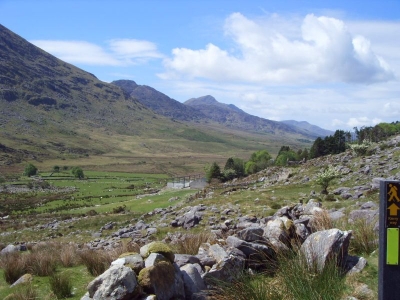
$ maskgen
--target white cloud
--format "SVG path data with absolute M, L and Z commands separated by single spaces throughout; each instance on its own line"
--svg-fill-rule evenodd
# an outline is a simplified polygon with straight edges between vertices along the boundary
M 55 56 L 69 63 L 104 66 L 123 66 L 142 63 L 155 58 L 162 58 L 162 55 L 158 52 L 155 44 L 148 41 L 129 39 L 114 39 L 107 42 L 107 47 L 102 47 L 98 45 L 84 41 L 43 40 L 33 40 L 32 43 Z
M 95 44 L 90 43 L 85 41 L 73 41 L 51 40 L 34 40 L 30 42 L 62 60 L 66 61 L 70 63 L 80 63 L 92 65 L 119 65 L 120 61 L 107 52 L 101 47 Z
M 382 120 L 377 118 L 370 119 L 367 117 L 359 117 L 357 118 L 351 118 L 347 121 L 347 125 L 352 128 L 355 127 L 369 126 L 378 124 L 382 122 Z
M 344 22 L 338 19 L 321 16 L 317 17 L 312 14 L 306 16 L 301 22 L 288 21 L 285 24 L 279 16 L 274 15 L 265 20 L 251 20 L 239 13 L 234 13 L 227 18 L 225 24 L 225 33 L 234 43 L 233 51 L 224 50 L 213 44 L 208 44 L 204 49 L 196 50 L 185 48 L 175 48 L 172 52 L 172 58 L 165 59 L 166 72 L 159 76 L 164 79 L 184 77 L 195 78 L 202 78 L 226 82 L 231 81 L 239 81 L 268 84 L 273 83 L 282 83 L 297 84 L 315 82 L 371 83 L 388 81 L 394 78 L 393 73 L 388 64 L 384 59 L 373 52 L 369 41 L 361 35 L 353 35 L 347 28 Z
M 129 59 L 140 58 L 162 58 L 163 56 L 158 52 L 155 44 L 151 42 L 147 41 L 131 39 L 114 39 L 109 41 L 110 48 L 117 56 Z

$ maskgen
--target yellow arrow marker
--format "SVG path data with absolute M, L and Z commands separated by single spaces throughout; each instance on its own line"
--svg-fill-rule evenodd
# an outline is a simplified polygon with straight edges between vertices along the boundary
M 392 216 L 397 216 L 397 212 L 400 208 L 395 204 L 394 203 L 392 204 L 387 208 L 389 211 L 389 215 Z

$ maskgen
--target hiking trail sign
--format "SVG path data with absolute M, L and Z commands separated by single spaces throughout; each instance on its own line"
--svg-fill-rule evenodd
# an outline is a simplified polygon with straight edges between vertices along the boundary
M 400 284 L 400 208 L 400 181 L 380 181 L 380 188 L 379 237 L 379 292 L 379 300 L 396 300 L 400 299 L 400 295 L 396 291 Z

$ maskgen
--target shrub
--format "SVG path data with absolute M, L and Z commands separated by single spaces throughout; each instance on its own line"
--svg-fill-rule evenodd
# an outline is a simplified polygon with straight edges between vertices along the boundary
M 22 173 L 26 176 L 30 177 L 36 175 L 38 170 L 37 167 L 30 163 L 27 165 L 26 166 L 24 170 L 24 173 Z
M 270 208 L 276 210 L 281 208 L 282 207 L 281 204 L 275 202 L 273 203 L 272 203 L 270 207 L 272 207 Z
M 365 140 L 361 143 L 363 144 L 353 144 L 349 145 L 350 149 L 358 156 L 362 156 L 366 154 L 368 149 L 370 145 L 370 142 L 366 140 Z
M 71 170 L 71 172 L 75 178 L 82 179 L 84 178 L 84 174 L 83 170 L 79 167 L 73 167 Z
M 59 299 L 67 298 L 72 296 L 72 292 L 73 288 L 72 283 L 70 278 L 67 274 L 63 273 L 61 274 L 54 274 L 50 277 L 49 281 L 51 289 L 53 292 L 57 297 Z
M 328 193 L 327 189 L 332 180 L 333 180 L 339 176 L 338 172 L 331 166 L 329 166 L 317 175 L 316 182 L 316 183 L 322 187 L 322 189 L 321 193 L 324 194 L 328 194 Z

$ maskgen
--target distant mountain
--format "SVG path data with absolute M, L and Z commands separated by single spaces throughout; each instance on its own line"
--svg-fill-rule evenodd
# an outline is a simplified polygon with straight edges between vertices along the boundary
M 318 137 L 325 137 L 331 135 L 335 134 L 334 133 L 333 131 L 327 130 L 311 124 L 305 121 L 285 120 L 281 122 L 286 124 L 303 130 Z
M 136 99 L 141 103 L 155 112 L 166 117 L 184 121 L 192 121 L 201 120 L 207 117 L 197 110 L 187 106 L 178 101 L 173 99 L 149 86 L 143 85 L 137 85 L 134 81 L 130 80 L 118 80 L 111 83 L 120 87 L 132 97 Z
M 313 139 L 317 137 L 313 133 L 305 131 L 295 127 L 279 122 L 266 119 L 251 115 L 245 112 L 232 104 L 224 104 L 217 101 L 214 97 L 208 95 L 197 98 L 192 98 L 183 103 L 186 105 L 195 108 L 204 114 L 211 120 L 228 127 L 247 131 L 277 134 L 289 133 L 292 134 L 301 134 L 308 138 Z

